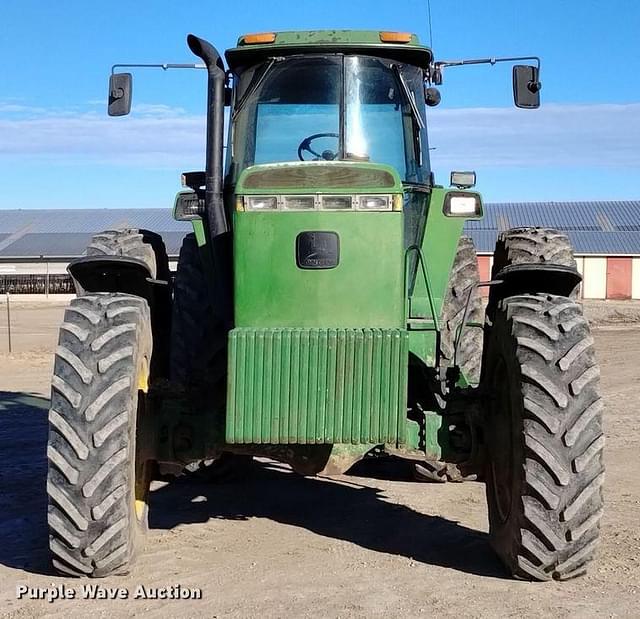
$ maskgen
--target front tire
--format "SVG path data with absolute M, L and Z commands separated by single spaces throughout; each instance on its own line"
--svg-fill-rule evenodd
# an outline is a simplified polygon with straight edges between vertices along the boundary
M 74 299 L 65 313 L 55 359 L 49 417 L 47 494 L 50 549 L 53 564 L 57 571 L 70 575 L 100 577 L 129 571 L 140 537 L 147 527 L 147 496 L 151 475 L 152 461 L 144 454 L 150 448 L 145 426 L 146 400 L 152 345 L 149 309 L 146 301 L 138 297 L 115 293 L 97 293 Z
M 597 547 L 603 502 L 601 486 L 604 480 L 602 414 L 603 404 L 598 392 L 599 375 L 588 325 L 579 305 L 569 298 L 542 294 L 529 294 L 506 298 L 499 303 L 489 337 L 483 384 L 488 390 L 489 401 L 486 433 L 487 451 L 486 483 L 491 545 L 514 576 L 529 580 L 566 579 L 583 574 Z

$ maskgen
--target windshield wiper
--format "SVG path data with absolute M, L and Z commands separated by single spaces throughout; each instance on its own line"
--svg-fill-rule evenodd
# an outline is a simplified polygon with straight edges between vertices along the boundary
M 247 101 L 257 90 L 260 87 L 267 75 L 275 64 L 283 58 L 273 57 L 258 78 L 253 80 L 248 89 L 242 97 L 235 107 L 232 118 L 235 122 L 237 116 L 244 106 Z
M 393 65 L 393 69 L 397 77 L 406 98 L 409 104 L 415 121 L 420 129 L 424 129 L 425 125 L 422 119 L 413 95 L 409 89 L 399 68 L 397 65 Z

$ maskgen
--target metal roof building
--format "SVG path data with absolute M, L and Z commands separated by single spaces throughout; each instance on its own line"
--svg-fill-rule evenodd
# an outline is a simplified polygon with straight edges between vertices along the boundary
M 163 236 L 170 257 L 177 256 L 182 238 L 192 228 L 188 223 L 175 221 L 169 208 L 147 209 L 72 209 L 50 210 L 0 210 L 0 260 L 15 258 L 72 258 L 82 254 L 92 234 L 105 229 L 128 227 L 144 228 L 158 232 Z M 473 238 L 479 253 L 492 253 L 498 232 L 514 227 L 534 225 L 552 227 L 566 232 L 573 242 L 576 254 L 623 255 L 627 256 L 640 255 L 640 201 L 509 203 L 489 203 L 485 205 L 485 216 L 482 220 L 467 222 L 466 230 Z
M 502 203 L 485 205 L 485 216 L 483 220 L 467 222 L 466 229 L 474 239 L 478 251 L 482 253 L 493 253 L 497 233 L 514 227 L 529 226 L 544 226 L 558 229 L 566 233 L 571 240 L 577 255 L 597 254 L 606 255 L 640 255 L 640 201 L 602 201 L 598 202 L 552 202 L 530 203 Z
M 152 230 L 162 234 L 170 256 L 177 256 L 182 239 L 191 228 L 189 223 L 174 221 L 170 208 L 155 208 L 153 209 L 71 209 L 49 210 L 0 210 L 0 260 L 5 261 L 12 258 L 27 259 L 35 258 L 68 259 L 82 255 L 90 239 L 92 234 L 103 230 L 126 227 L 141 228 Z
M 584 277 L 583 295 L 592 298 L 640 298 L 640 201 L 485 203 L 485 216 L 481 221 L 468 221 L 465 230 L 473 238 L 480 256 L 479 261 L 482 277 L 488 279 L 496 237 L 500 231 L 522 226 L 542 226 L 555 228 L 567 233 L 574 245 L 578 266 Z M 148 209 L 72 209 L 50 210 L 0 210 L 0 279 L 13 275 L 22 277 L 31 276 L 53 275 L 63 278 L 68 260 L 83 254 L 92 234 L 102 230 L 126 227 L 150 229 L 161 234 L 174 267 L 183 236 L 191 230 L 190 223 L 174 221 L 170 208 Z
M 586 298 L 609 299 L 640 299 L 640 201 L 601 201 L 597 202 L 558 202 L 486 204 L 483 220 L 467 222 L 465 229 L 472 236 L 479 254 L 479 263 L 482 279 L 489 279 L 495 242 L 498 233 L 511 228 L 525 226 L 541 226 L 555 228 L 564 232 L 569 236 L 575 251 L 577 266 L 583 276 L 582 295 Z

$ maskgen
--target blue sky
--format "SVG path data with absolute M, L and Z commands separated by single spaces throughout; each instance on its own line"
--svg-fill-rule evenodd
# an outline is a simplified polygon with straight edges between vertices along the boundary
M 245 32 L 319 28 L 355 28 L 412 31 L 428 42 L 427 0 L 245 0 L 237 4 L 210 1 L 140 0 L 119 5 L 72 0 L 3 0 L 0 34 L 0 150 L 1 208 L 171 207 L 181 171 L 203 167 L 205 80 L 204 71 L 139 71 L 134 78 L 134 110 L 129 118 L 113 119 L 106 117 L 105 102 L 110 65 L 116 62 L 194 62 L 184 42 L 189 31 L 211 40 L 221 51 L 234 45 L 238 35 Z M 488 201 L 640 199 L 640 3 L 633 0 L 538 0 L 532 3 L 518 0 L 432 0 L 434 50 L 438 59 L 536 54 L 542 57 L 543 107 L 537 111 L 515 110 L 512 105 L 510 68 L 505 65 L 447 69 L 440 104 L 430 115 L 432 159 L 438 182 L 446 183 L 450 169 L 476 169 L 479 187 Z

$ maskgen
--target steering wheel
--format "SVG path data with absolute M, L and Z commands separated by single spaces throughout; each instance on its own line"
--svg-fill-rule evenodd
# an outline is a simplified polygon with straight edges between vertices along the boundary
M 317 133 L 307 137 L 301 141 L 298 147 L 298 156 L 301 161 L 308 161 L 303 157 L 303 152 L 306 151 L 312 154 L 316 159 L 314 160 L 320 160 L 333 161 L 338 155 L 338 153 L 327 149 L 320 153 L 317 152 L 311 148 L 311 142 L 319 138 L 328 137 L 339 139 L 339 134 L 335 133 Z

